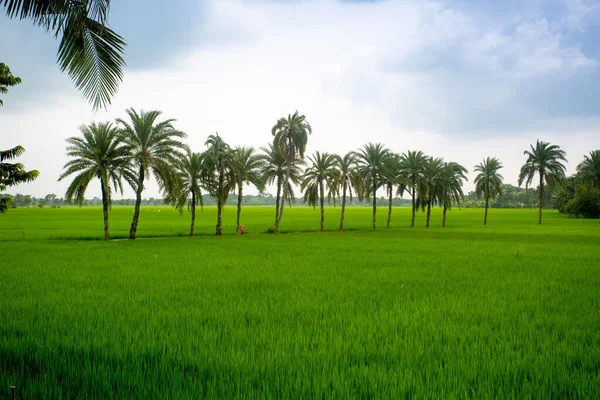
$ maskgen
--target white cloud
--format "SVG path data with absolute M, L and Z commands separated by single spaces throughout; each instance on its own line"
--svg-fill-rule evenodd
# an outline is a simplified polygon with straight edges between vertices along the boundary
M 208 24 L 196 30 L 195 49 L 159 69 L 127 72 L 124 84 L 109 111 L 93 114 L 86 103 L 67 85 L 64 95 L 11 115 L 0 114 L 0 126 L 11 136 L 3 143 L 24 145 L 28 151 L 22 159 L 27 167 L 40 169 L 42 174 L 36 182 L 10 190 L 40 196 L 50 192 L 62 195 L 68 183 L 55 183 L 66 160 L 64 138 L 76 135 L 79 124 L 122 117 L 124 108 L 161 109 L 165 118 L 178 118 L 176 126 L 188 133 L 190 147 L 200 151 L 207 136 L 217 131 L 233 145 L 265 146 L 271 139 L 270 129 L 278 118 L 299 109 L 315 128 L 308 147 L 309 153 L 316 150 L 344 153 L 369 142 L 383 142 L 399 153 L 414 148 L 464 164 L 469 169 L 487 155 L 499 157 L 505 166 L 504 177 L 514 184 L 523 159 L 522 152 L 538 138 L 557 143 L 569 153 L 571 173 L 583 154 L 600 146 L 597 115 L 554 117 L 538 110 L 550 99 L 524 98 L 523 87 L 541 78 L 560 76 L 566 79 L 583 71 L 598 71 L 598 61 L 583 54 L 576 45 L 563 45 L 563 33 L 541 17 L 502 25 L 491 17 L 487 22 L 435 2 L 390 1 L 373 4 L 353 4 L 314 0 L 291 4 L 287 2 L 214 0 L 209 8 Z M 143 196 L 159 197 L 158 188 L 151 184 Z M 90 188 L 89 197 L 100 195 L 95 185 Z

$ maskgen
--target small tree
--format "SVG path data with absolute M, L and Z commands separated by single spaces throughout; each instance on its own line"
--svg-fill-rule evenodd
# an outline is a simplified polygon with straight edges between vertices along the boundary
M 11 72 L 8 66 L 4 63 L 0 63 L 0 94 L 8 94 L 8 88 L 16 85 L 22 83 L 21 77 L 15 77 Z M 3 106 L 4 102 L 0 98 L 0 106 Z
M 21 146 L 17 146 L 11 149 L 0 151 L 0 192 L 5 191 L 8 187 L 15 186 L 21 183 L 31 182 L 39 176 L 39 171 L 35 170 L 30 171 L 26 171 L 22 163 L 9 163 L 5 161 L 12 160 L 22 155 L 26 150 Z M 8 200 L 4 196 L 0 201 L 0 213 L 6 212 L 8 205 Z

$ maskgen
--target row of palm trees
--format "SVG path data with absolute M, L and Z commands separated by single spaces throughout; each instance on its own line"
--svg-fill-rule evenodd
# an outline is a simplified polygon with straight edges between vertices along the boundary
M 262 193 L 269 184 L 277 189 L 273 232 L 279 232 L 285 206 L 295 201 L 295 187 L 301 189 L 305 202 L 320 209 L 320 231 L 324 229 L 324 202 L 341 202 L 339 231 L 343 229 L 347 199 L 373 199 L 372 228 L 376 228 L 376 192 L 383 188 L 388 199 L 387 228 L 391 223 L 393 197 L 408 194 L 411 199 L 412 211 L 410 227 L 414 227 L 416 210 L 426 211 L 426 227 L 430 226 L 431 207 L 442 207 L 442 226 L 446 225 L 447 211 L 461 202 L 467 169 L 460 164 L 429 156 L 420 151 L 408 151 L 402 154 L 395 153 L 380 143 L 370 143 L 343 156 L 318 152 L 305 158 L 306 145 L 312 129 L 305 116 L 296 112 L 278 120 L 272 129 L 273 142 L 259 151 L 249 147 L 232 147 L 217 134 L 208 136 L 205 152 L 193 152 L 182 140 L 187 136 L 173 126 L 174 120 L 158 121 L 160 111 L 140 112 L 128 108 L 128 121 L 118 118 L 115 125 L 109 122 L 80 127 L 82 136 L 67 138 L 67 151 L 72 160 L 67 163 L 59 181 L 76 173 L 65 196 L 68 201 L 83 202 L 86 189 L 92 179 L 99 178 L 101 183 L 105 239 L 109 239 L 108 213 L 113 190 L 123 192 L 123 180 L 137 193 L 129 238 L 134 239 L 137 233 L 144 182 L 153 174 L 165 196 L 165 200 L 181 211 L 188 206 L 191 210 L 190 236 L 194 234 L 196 206 L 202 207 L 205 192 L 217 200 L 216 235 L 222 235 L 222 210 L 230 193 L 238 193 L 236 232 L 242 232 L 241 216 L 244 185 L 253 185 Z M 539 141 L 524 154 L 528 157 L 521 170 L 518 183 L 531 184 L 535 175 L 539 177 L 540 202 L 539 224 L 541 220 L 545 186 L 551 187 L 565 180 L 565 153 L 558 146 Z M 502 164 L 497 158 L 485 158 L 474 170 L 477 174 L 474 181 L 476 193 L 485 200 L 484 224 L 487 224 L 489 202 L 502 192 Z M 598 157 L 598 152 L 592 152 L 590 157 Z

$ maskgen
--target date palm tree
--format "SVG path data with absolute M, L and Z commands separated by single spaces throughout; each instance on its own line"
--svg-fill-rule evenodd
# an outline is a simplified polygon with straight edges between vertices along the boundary
M 565 177 L 566 169 L 563 162 L 567 162 L 566 158 L 566 154 L 559 146 L 550 144 L 550 143 L 537 140 L 536 146 L 530 145 L 531 151 L 525 150 L 523 155 L 527 155 L 527 160 L 521 169 L 518 182 L 520 186 L 524 181 L 528 187 L 532 182 L 535 175 L 537 174 L 539 178 L 539 200 L 538 223 L 542 225 L 542 213 L 543 205 L 544 183 L 552 190 L 556 185 L 565 181 Z
M 62 71 L 66 70 L 76 86 L 92 104 L 95 110 L 107 106 L 122 80 L 125 63 L 123 56 L 126 45 L 124 39 L 106 25 L 111 0 L 5 0 L 0 2 L 5 7 L 8 18 L 29 19 L 36 25 L 41 26 L 48 32 L 52 32 L 56 38 L 60 38 L 57 61 Z
M 26 150 L 21 146 L 17 146 L 7 150 L 0 150 L 0 192 L 5 191 L 8 187 L 17 185 L 21 183 L 31 182 L 39 176 L 39 171 L 35 170 L 27 171 L 22 163 L 10 163 L 6 162 L 14 159 L 22 155 Z M 8 200 L 3 196 L 0 200 L 0 213 L 6 212 L 8 205 Z
M 291 182 L 291 169 L 295 162 L 303 160 L 309 135 L 312 133 L 312 129 L 305 116 L 296 111 L 294 114 L 289 114 L 287 118 L 280 118 L 272 128 L 273 142 L 273 147 L 281 152 L 286 160 L 289 171 L 286 181 Z M 283 185 L 283 194 L 281 200 L 281 211 L 284 209 L 285 200 L 293 196 L 285 191 L 290 185 Z M 278 232 L 282 214 L 280 211 L 275 226 L 275 231 Z
M 443 214 L 442 227 L 446 227 L 446 218 L 447 210 L 451 209 L 453 204 L 460 206 L 460 202 L 465 197 L 462 189 L 463 181 L 467 180 L 466 174 L 468 170 L 463 166 L 454 162 L 448 162 L 443 164 L 443 168 L 441 180 L 440 203 L 443 209 Z
M 426 217 L 426 228 L 430 227 L 430 222 L 431 206 L 440 201 L 442 189 L 443 169 L 443 159 L 439 158 L 428 157 L 424 166 L 422 178 L 419 184 L 418 191 L 418 195 L 416 203 L 423 211 L 427 210 Z
M 168 194 L 164 201 L 174 204 L 177 209 L 182 212 L 184 206 L 188 205 L 191 209 L 191 220 L 189 236 L 193 236 L 196 216 L 196 207 L 198 204 L 202 208 L 204 205 L 202 190 L 203 178 L 206 174 L 204 161 L 202 153 L 193 153 L 190 148 L 186 146 L 184 154 L 176 165 L 176 169 L 179 176 L 178 184 L 175 187 L 176 190 Z
M 400 162 L 400 167 L 405 178 L 407 189 L 411 195 L 412 205 L 411 228 L 414 227 L 416 210 L 417 209 L 416 202 L 416 194 L 423 177 L 425 165 L 428 157 L 421 151 L 409 151 L 401 155 Z
M 216 236 L 222 235 L 222 211 L 230 192 L 234 189 L 236 184 L 234 164 L 235 151 L 230 148 L 230 146 L 217 134 L 209 136 L 205 144 L 209 148 L 203 155 L 207 173 L 205 179 L 205 185 L 211 196 L 215 198 L 217 202 L 217 215 Z
M 235 175 L 235 180 L 238 192 L 237 207 L 236 232 L 239 232 L 240 226 L 240 221 L 243 197 L 243 190 L 244 184 L 253 185 L 262 193 L 264 190 L 264 180 L 262 174 L 265 164 L 264 158 L 261 155 L 255 154 L 255 149 L 251 147 L 237 147 L 234 152 L 233 161 L 233 167 Z
M 487 220 L 489 204 L 489 200 L 494 198 L 498 195 L 502 195 L 503 176 L 498 172 L 503 166 L 501 162 L 496 158 L 487 157 L 478 165 L 474 166 L 474 172 L 478 173 L 474 180 L 476 193 L 479 199 L 482 195 L 485 201 L 484 225 L 487 225 Z
M 353 194 L 352 190 L 353 188 L 360 202 L 362 201 L 364 192 L 363 181 L 358 173 L 356 169 L 356 156 L 354 152 L 349 152 L 344 157 L 338 156 L 340 155 L 335 156 L 337 161 L 337 166 L 339 173 L 339 185 L 341 188 L 341 213 L 339 231 L 343 231 L 347 195 L 351 196 L 349 197 L 352 202 Z
M 66 191 L 65 199 L 70 203 L 74 200 L 81 205 L 84 200 L 84 196 L 90 181 L 96 178 L 100 179 L 104 221 L 104 239 L 109 241 L 109 217 L 108 213 L 112 197 L 112 187 L 116 191 L 123 191 L 122 178 L 135 186 L 135 175 L 130 166 L 130 148 L 123 142 L 123 138 L 119 134 L 119 130 L 110 123 L 93 123 L 89 126 L 83 125 L 79 128 L 83 137 L 71 137 L 66 140 L 68 144 L 67 155 L 74 158 L 64 165 L 65 172 L 57 179 L 60 181 L 73 174 L 77 174 Z
M 137 171 L 137 178 L 135 183 L 136 197 L 133 219 L 131 225 L 129 239 L 135 239 L 138 225 L 142 195 L 145 180 L 150 178 L 150 171 L 153 173 L 161 189 L 168 193 L 174 192 L 177 181 L 176 166 L 182 154 L 178 151 L 185 149 L 185 145 L 179 140 L 186 137 L 186 133 L 176 130 L 173 126 L 174 119 L 170 119 L 157 123 L 157 118 L 161 115 L 160 111 L 138 112 L 131 108 L 126 110 L 131 122 L 129 123 L 122 119 L 117 119 L 117 123 L 121 126 L 121 134 L 126 144 L 131 148 L 133 164 Z
M 357 170 L 364 180 L 365 186 L 365 197 L 372 199 L 373 208 L 372 217 L 372 229 L 376 229 L 376 214 L 377 204 L 376 191 L 382 184 L 382 176 L 385 166 L 385 161 L 390 152 L 382 143 L 369 143 L 364 145 L 362 149 L 355 153 L 357 160 Z
M 337 188 L 339 180 L 339 173 L 337 166 L 336 158 L 333 154 L 316 152 L 314 156 L 309 156 L 312 166 L 308 167 L 302 177 L 301 190 L 304 191 L 304 201 L 315 208 L 318 202 L 320 206 L 320 231 L 324 231 L 324 210 L 325 192 L 327 191 L 328 202 L 337 195 Z
M 402 193 L 405 191 L 406 187 L 405 179 L 400 164 L 400 158 L 397 154 L 390 152 L 384 162 L 384 166 L 382 176 L 382 186 L 384 186 L 388 200 L 388 213 L 387 217 L 386 228 L 390 228 L 393 205 L 394 187 L 398 186 L 397 193 Z
M 578 164 L 577 169 L 578 174 L 580 178 L 584 183 L 596 188 L 596 189 L 600 189 L 600 150 L 590 151 L 589 156 L 584 156 L 584 160 Z

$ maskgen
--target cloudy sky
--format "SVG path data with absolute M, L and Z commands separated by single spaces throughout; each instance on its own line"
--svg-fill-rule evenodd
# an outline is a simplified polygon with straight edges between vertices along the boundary
M 307 152 L 322 151 L 344 153 L 370 142 L 382 142 L 398 153 L 413 149 L 461 163 L 470 169 L 488 155 L 498 157 L 503 163 L 506 182 L 516 184 L 518 171 L 525 159 L 522 152 L 538 139 L 558 144 L 568 153 L 570 174 L 583 156 L 600 145 L 600 0 L 442 0 L 438 1 L 282 0 L 181 0 L 168 3 L 161 0 L 113 0 L 109 24 L 128 40 L 126 77 L 109 110 L 95 113 L 55 64 L 58 42 L 28 21 L 8 20 L 0 14 L 0 61 L 7 63 L 24 82 L 2 97 L 6 105 L 0 109 L 0 148 L 22 144 L 28 152 L 21 159 L 27 167 L 42 172 L 36 182 L 10 189 L 9 193 L 28 193 L 39 197 L 51 192 L 63 197 L 68 183 L 56 181 L 66 160 L 64 139 L 78 134 L 78 125 L 122 117 L 126 108 L 161 110 L 165 118 L 177 118 L 176 126 L 188 134 L 188 142 L 195 151 L 203 151 L 205 138 L 216 131 L 233 145 L 265 146 L 271 139 L 270 129 L 278 118 L 299 109 L 313 126 Z M 159 197 L 157 186 L 152 182 L 143 197 Z M 91 185 L 87 197 L 99 196 L 98 184 Z

